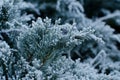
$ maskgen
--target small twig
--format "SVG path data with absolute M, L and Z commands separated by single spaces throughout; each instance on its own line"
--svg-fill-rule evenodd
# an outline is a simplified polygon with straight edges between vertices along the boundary
M 115 17 L 120 16 L 120 12 L 117 11 L 113 13 L 106 16 L 100 18 L 94 22 L 91 26 L 94 26 L 98 24 L 98 23 L 111 18 Z
M 6 30 L 1 30 L 0 33 L 7 33 L 17 31 L 18 32 L 22 32 L 22 29 L 10 29 Z

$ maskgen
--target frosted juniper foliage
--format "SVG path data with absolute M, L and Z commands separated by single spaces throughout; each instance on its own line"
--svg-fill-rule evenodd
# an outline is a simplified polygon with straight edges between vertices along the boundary
M 120 80 L 120 0 L 0 0 L 0 80 Z

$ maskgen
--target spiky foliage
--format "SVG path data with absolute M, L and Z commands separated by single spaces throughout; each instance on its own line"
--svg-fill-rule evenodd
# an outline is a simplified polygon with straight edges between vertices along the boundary
M 29 16 L 25 14 L 22 14 L 21 12 L 21 8 L 19 6 L 19 2 L 12 0 L 4 0 L 6 1 L 2 0 L 3 3 L 0 5 L 0 30 L 5 29 L 9 29 L 10 27 L 14 28 L 15 27 L 21 27 L 23 22 L 25 25 L 27 21 L 31 20 L 31 17 L 33 16 L 29 15 Z
M 16 41 L 17 37 L 21 31 L 21 27 L 22 28 L 26 27 L 24 26 L 28 24 L 28 20 L 29 21 L 31 20 L 33 16 L 32 15 L 28 15 L 24 12 L 23 14 L 23 7 L 21 9 L 20 4 L 23 4 L 23 6 L 25 5 L 23 3 L 25 2 L 14 0 L 1 0 L 0 11 L 0 31 L 1 39 L 6 41 L 10 46 L 10 47 L 14 48 L 13 47 L 15 48 L 16 46 Z M 26 8 L 25 6 L 24 8 Z
M 0 3 L 0 79 L 3 80 L 120 80 L 120 67 L 119 69 L 120 61 L 120 45 L 119 47 L 120 41 L 119 29 L 120 15 L 120 5 L 119 7 L 120 1 L 118 0 L 1 0 Z M 47 15 L 49 18 L 44 19 Z M 61 21 L 56 19 L 61 18 Z M 80 58 L 79 60 L 76 58 Z
M 63 53 L 64 53 L 71 50 L 71 49 L 75 47 L 75 45 L 81 44 L 81 42 L 85 39 L 89 38 L 91 34 L 94 30 L 89 29 L 91 28 L 85 29 L 82 31 L 78 31 L 78 30 L 75 25 L 71 25 L 67 23 L 63 25 L 60 25 L 58 24 L 59 20 L 54 23 L 56 24 L 51 24 L 51 20 L 47 18 L 42 21 L 41 17 L 40 19 L 39 17 L 37 21 L 32 23 L 32 28 L 29 29 L 20 35 L 18 43 L 18 47 L 23 57 L 24 57 L 28 60 L 32 60 L 33 58 L 37 58 L 41 60 L 44 64 L 45 63 L 47 59 L 48 60 L 56 57 L 62 54 Z
M 52 80 L 50 79 L 57 80 L 70 80 L 68 79 L 75 80 L 108 80 L 112 79 L 115 80 L 119 80 L 120 76 L 119 78 L 118 75 L 109 75 L 97 74 L 98 71 L 92 67 L 93 66 L 88 63 L 87 64 L 85 63 L 80 63 L 80 60 L 79 59 L 75 61 L 74 61 L 70 59 L 65 58 L 67 57 L 62 57 L 60 58 L 56 61 L 55 61 L 52 63 L 51 64 L 48 68 L 47 71 L 47 75 L 50 75 L 46 77 L 47 79 Z M 61 66 L 58 66 L 59 65 Z

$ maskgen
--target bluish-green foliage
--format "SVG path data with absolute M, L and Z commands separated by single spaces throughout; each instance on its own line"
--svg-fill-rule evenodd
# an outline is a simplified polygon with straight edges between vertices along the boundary
M 44 63 L 48 60 L 51 61 L 48 59 L 56 58 L 64 53 L 65 53 L 71 50 L 77 45 L 81 44 L 84 40 L 85 39 L 91 38 L 90 37 L 90 35 L 95 31 L 91 29 L 90 28 L 79 31 L 75 25 L 73 25 L 75 24 L 71 25 L 67 23 L 62 25 L 57 24 L 59 23 L 59 20 L 56 21 L 55 24 L 53 24 L 51 23 L 51 19 L 49 19 L 47 18 L 42 21 L 42 19 L 40 18 L 38 18 L 37 21 L 32 23 L 32 28 L 30 28 L 23 32 L 18 39 L 18 47 L 23 57 L 27 58 L 26 59 L 31 61 L 32 59 L 36 58 L 42 60 L 40 61 Z
M 120 80 L 120 22 L 120 0 L 1 0 L 0 3 L 0 80 Z

